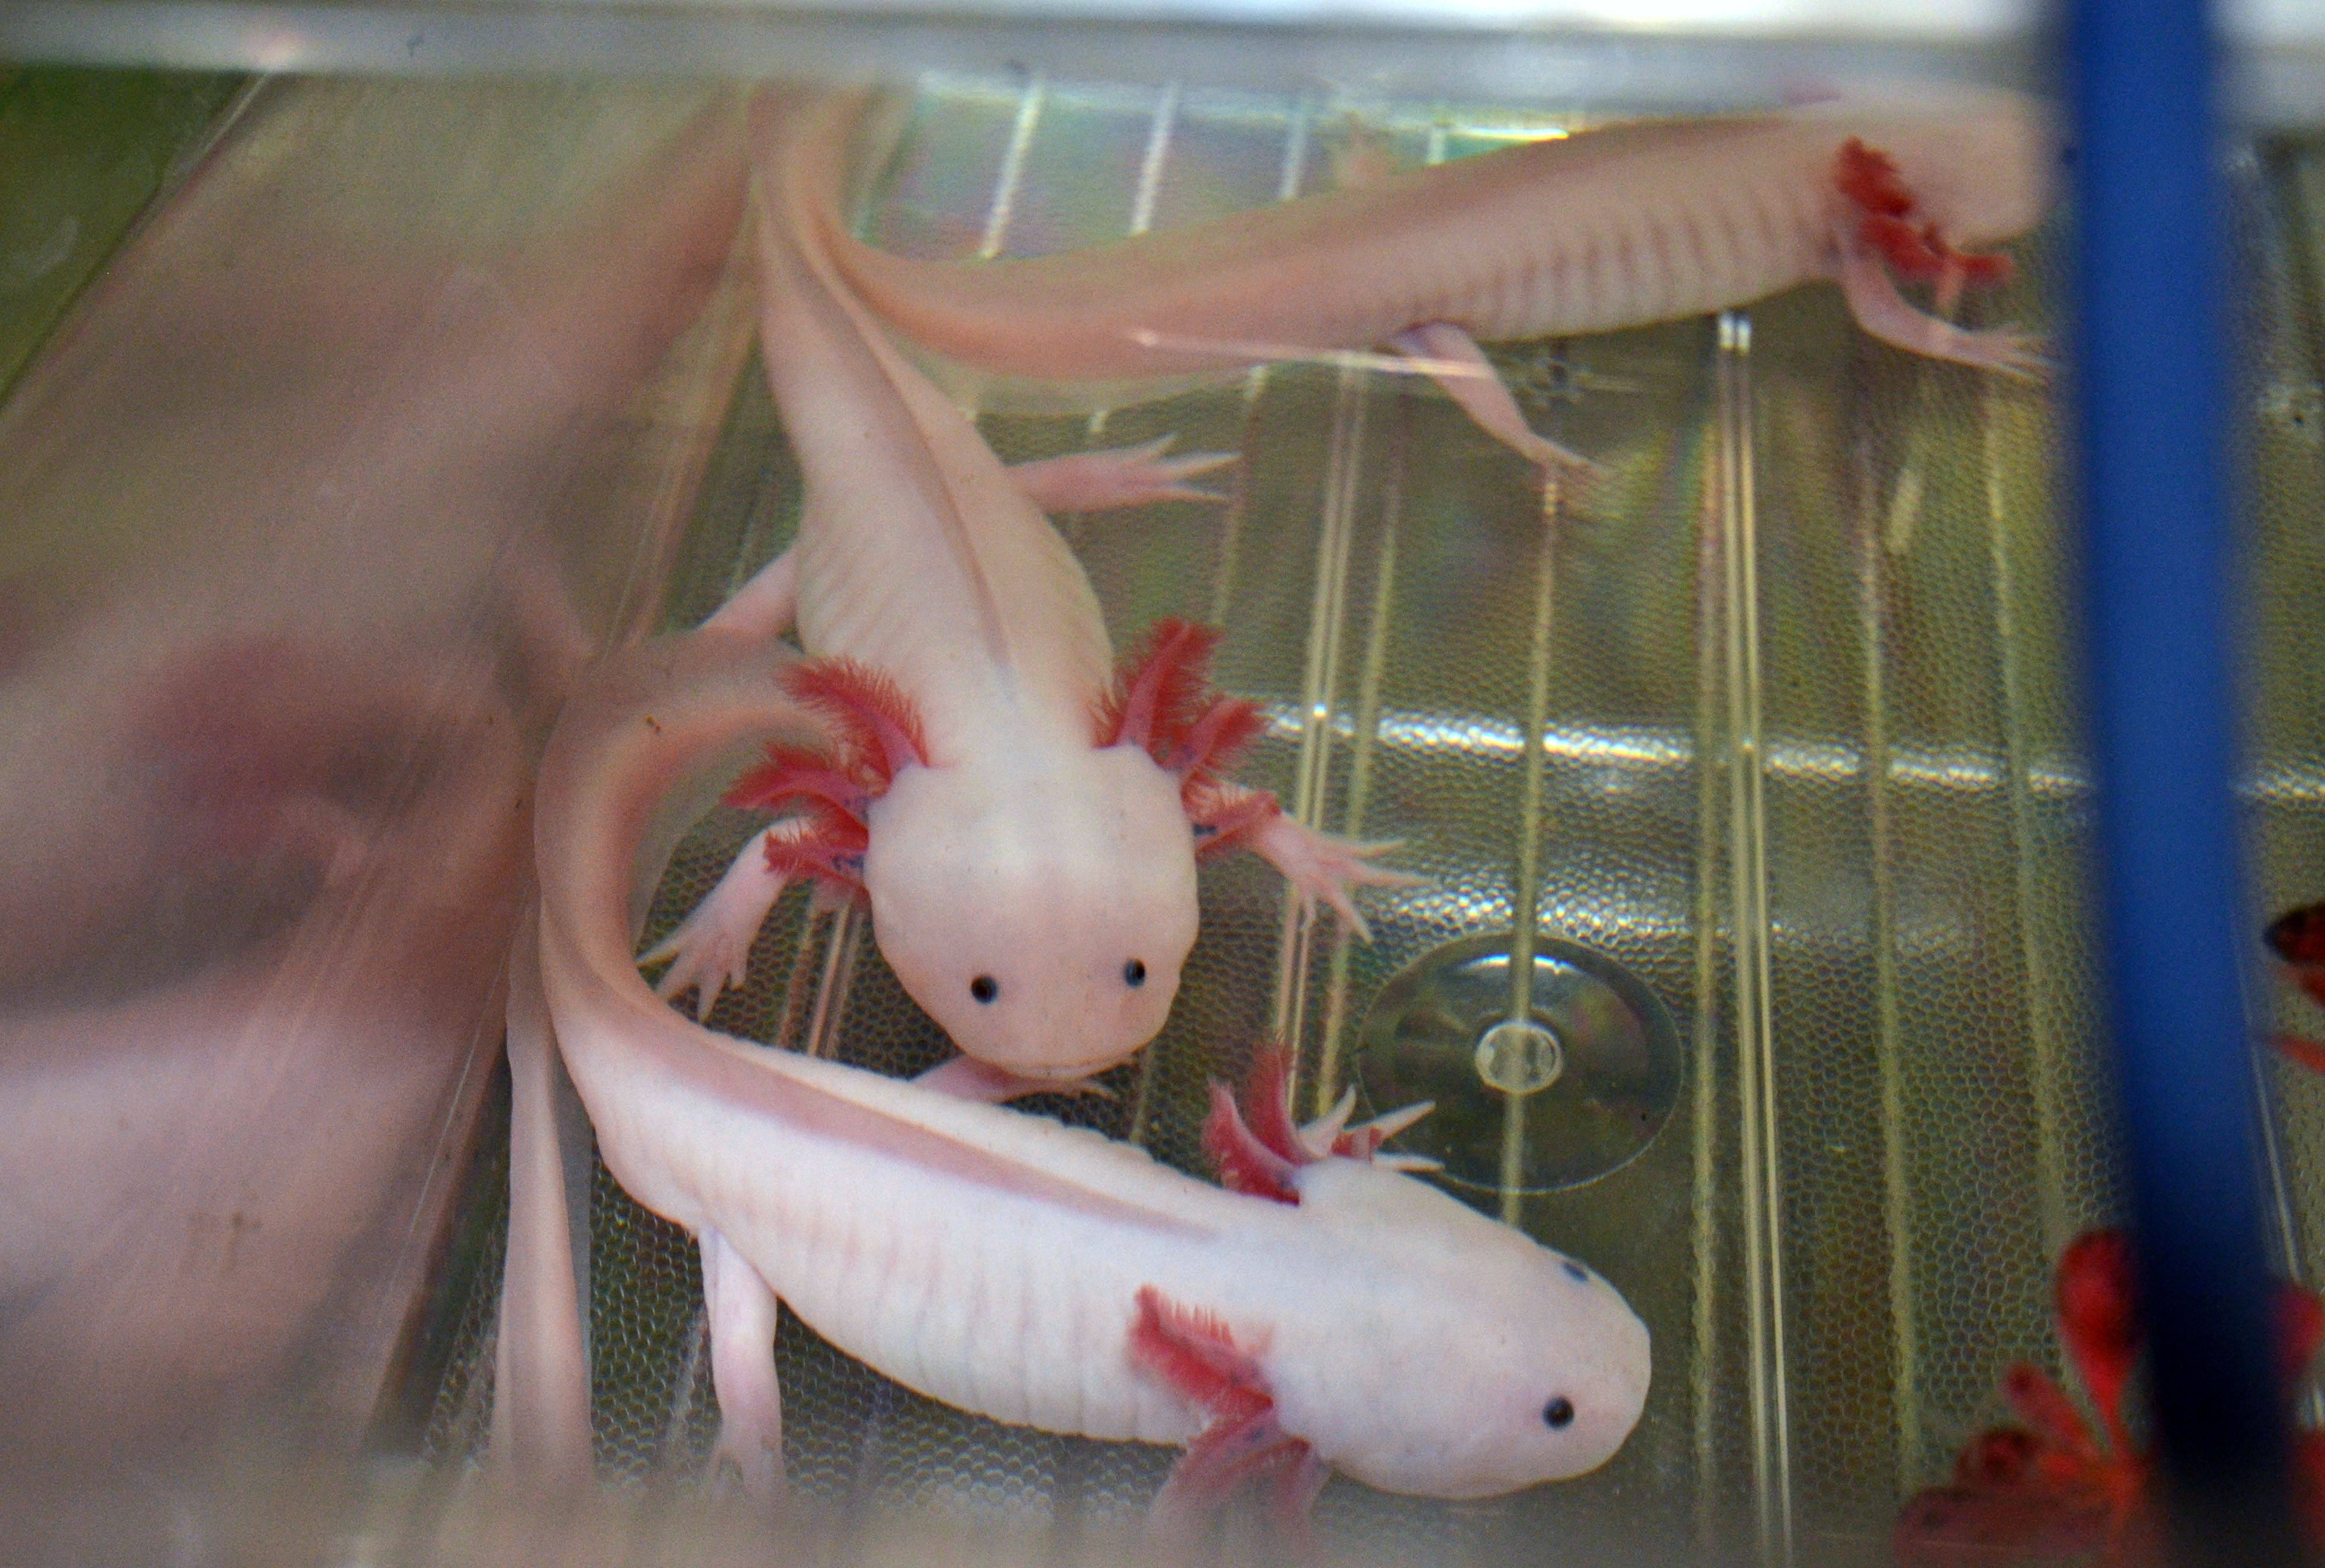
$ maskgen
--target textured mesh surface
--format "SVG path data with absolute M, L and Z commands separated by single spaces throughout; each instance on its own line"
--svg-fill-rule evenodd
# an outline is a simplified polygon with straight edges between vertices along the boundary
M 2249 918 L 2256 931 L 2269 916 L 2325 896 L 2325 681 L 2315 654 L 2318 608 L 2325 592 L 2325 537 L 2319 529 L 2320 496 L 2325 488 L 2325 316 L 2320 316 L 2320 279 L 2325 279 L 2325 147 L 2313 139 L 2266 145 L 2234 167 L 2240 200 L 2244 322 L 2250 350 L 2246 368 L 2246 456 L 2254 528 L 2249 580 L 2252 728 L 2259 753 L 2247 792 L 2255 875 Z M 2325 1279 L 2325 1078 L 2265 1053 L 2277 1239 L 2290 1270 L 2313 1285 Z M 2325 1040 L 2325 1015 L 2274 973 L 2256 943 L 2250 991 L 2262 1027 Z
M 1496 351 L 1537 427 L 1607 466 L 1608 478 L 1547 528 L 1526 470 L 1422 384 L 1328 366 L 1294 366 L 1104 417 L 987 416 L 985 432 L 1008 460 L 1176 432 L 1181 449 L 1238 450 L 1235 503 L 1061 521 L 1096 583 L 1118 646 L 1165 613 L 1224 623 L 1221 684 L 1266 701 L 1277 722 L 1242 772 L 1323 827 L 1405 840 L 1397 858 L 1431 886 L 1369 899 L 1372 947 L 1288 921 L 1280 883 L 1249 856 L 1205 868 L 1202 932 L 1169 1026 L 1106 1100 L 1027 1102 L 1196 1168 L 1202 1083 L 1273 1028 L 1300 1042 L 1304 1093 L 1343 1080 L 1364 1010 L 1386 977 L 1452 937 L 1509 928 L 1533 845 L 1542 926 L 1626 963 L 1672 1007 L 1690 1053 L 1682 1108 L 1644 1156 L 1608 1179 L 1516 1205 L 1524 1227 L 1603 1268 L 1653 1330 L 1655 1384 L 1641 1429 L 1603 1471 L 1498 1503 L 1449 1508 L 1334 1485 L 1320 1512 L 1327 1536 L 1366 1550 L 1500 1562 L 1557 1560 L 1601 1542 L 1794 1543 L 1817 1561 L 1882 1561 L 1898 1496 L 1941 1476 L 2012 1356 L 2056 1362 L 2046 1321 L 2050 1258 L 2111 1207 L 2110 1125 L 2091 1018 L 2094 963 L 2080 890 L 2088 784 L 2078 756 L 2048 403 L 2037 392 L 1904 357 L 1855 331 L 1834 290 L 1802 289 L 1743 316 Z M 891 247 L 926 254 L 1045 251 L 1257 203 L 1326 179 L 1340 121 L 1320 103 L 939 82 L 926 88 L 874 201 L 870 227 Z M 824 1498 L 912 1500 L 1061 1531 L 1143 1507 L 1171 1456 L 1010 1429 L 937 1406 L 846 1360 L 787 1318 L 779 1343 L 790 1474 Z M 693 1248 L 599 1174 L 591 1328 L 601 1460 L 624 1476 L 689 1475 L 710 1433 Z M 854 921 L 813 915 L 792 892 L 755 948 L 750 984 L 713 1014 L 717 1028 L 904 1073 L 945 1052 Z M 756 370 L 746 376 L 671 601 L 672 625 L 696 621 L 787 537 L 798 482 Z M 2321 719 L 2293 630 L 2325 562 L 2310 516 L 2285 506 L 2309 588 L 2270 589 L 2284 650 L 2271 698 L 2312 782 Z M 1550 124 L 1497 114 L 1376 112 L 1403 161 L 1456 155 Z M 752 823 L 718 812 L 684 845 L 653 905 L 651 941 L 707 890 Z M 2310 422 L 2273 434 L 2270 497 L 2316 494 L 2314 349 L 2304 338 L 2289 398 Z M 2057 226 L 2022 246 L 2022 280 L 1968 311 L 2045 329 Z M 1529 807 L 1525 736 L 1537 687 L 1543 718 L 1539 799 Z M 2325 1136 L 2289 1137 L 2293 1166 L 2314 1166 Z M 2325 1088 L 2295 1093 L 2313 1130 Z M 488 1313 L 466 1342 L 489 1359 Z M 2305 1250 L 2325 1216 L 2302 1209 Z

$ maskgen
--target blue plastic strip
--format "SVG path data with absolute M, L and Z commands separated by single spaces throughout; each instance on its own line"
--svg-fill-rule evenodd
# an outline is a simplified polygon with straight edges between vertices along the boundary
M 2235 778 L 2239 709 L 2228 632 L 2236 593 L 2223 484 L 2224 392 L 2231 370 L 2220 288 L 2228 246 L 2215 164 L 2215 65 L 2209 16 L 2200 0 L 2072 0 L 2070 37 L 2080 252 L 2077 355 L 2089 645 L 2103 919 L 2159 1429 L 2176 1474 L 2202 1488 L 2282 1474 L 2282 1406 L 2274 1390 L 2253 1127 L 2254 1083 L 2238 981 L 2238 951 L 2258 938 L 2243 928 Z

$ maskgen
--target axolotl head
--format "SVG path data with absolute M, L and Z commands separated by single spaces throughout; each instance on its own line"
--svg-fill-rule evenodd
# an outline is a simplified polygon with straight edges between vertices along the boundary
M 905 988 L 968 1056 L 1029 1077 L 1074 1078 L 1118 1062 L 1155 1036 L 1168 1014 L 1199 925 L 1193 840 L 1176 780 L 1135 746 L 1060 750 L 1034 762 L 969 758 L 943 767 L 906 767 L 871 808 L 864 877 L 878 946 Z
M 1650 1333 L 1619 1293 L 1597 1271 L 1485 1216 L 1423 1182 L 1369 1164 L 1337 1158 L 1300 1171 L 1300 1211 L 1327 1253 L 1341 1257 L 1338 1288 L 1361 1294 L 1361 1323 L 1328 1308 L 1310 1324 L 1280 1328 L 1275 1350 L 1291 1350 L 1294 1336 L 1309 1340 L 1298 1353 L 1269 1355 L 1266 1361 L 1285 1430 L 1308 1440 L 1332 1467 L 1379 1490 L 1451 1499 L 1487 1498 L 1596 1470 L 1617 1451 L 1640 1419 L 1651 1379 Z

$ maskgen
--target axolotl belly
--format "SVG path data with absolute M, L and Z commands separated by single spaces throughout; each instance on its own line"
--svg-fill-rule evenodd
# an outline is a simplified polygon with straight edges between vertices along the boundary
M 1197 931 L 1196 854 L 1237 846 L 1255 849 L 1284 872 L 1303 901 L 1323 898 L 1361 932 L 1350 887 L 1408 880 L 1367 863 L 1375 849 L 1307 830 L 1222 771 L 1261 726 L 1256 707 L 1209 691 L 1205 673 L 1216 633 L 1165 620 L 1119 673 L 1088 580 L 1036 502 L 1077 506 L 1183 494 L 1186 468 L 1149 448 L 1005 469 L 964 415 L 895 351 L 829 264 L 804 212 L 783 121 L 764 112 L 755 126 L 763 357 L 806 484 L 797 543 L 714 616 L 712 625 L 773 637 L 794 622 L 810 660 L 787 675 L 792 693 L 826 716 L 830 744 L 778 748 L 728 799 L 782 813 L 699 910 L 648 958 L 672 957 L 664 994 L 695 985 L 700 1005 L 739 979 L 751 936 L 785 882 L 804 877 L 869 902 L 877 944 L 906 989 L 982 1070 L 951 1078 L 964 1092 L 996 1095 L 1027 1083 L 1073 1079 L 1124 1059 L 1161 1029 Z
M 1963 90 L 1924 101 L 1829 102 L 1765 114 L 1623 124 L 1346 183 L 1338 190 L 1088 249 L 1030 258 L 968 262 L 903 258 L 858 241 L 842 223 L 847 147 L 872 95 L 839 92 L 793 106 L 811 212 L 841 274 L 884 320 L 935 354 L 990 375 L 1091 385 L 1094 397 L 1129 402 L 1127 382 L 1385 344 L 1439 382 L 1491 434 L 1545 466 L 1581 461 L 1531 431 L 1475 341 L 1593 333 L 1736 307 L 1814 280 L 1837 280 L 1864 329 L 1907 351 L 2031 378 L 2044 367 L 2032 343 L 2012 330 L 1967 331 L 1906 302 L 1896 280 L 1934 283 L 1941 297 L 2008 276 L 2008 257 L 1967 249 L 2015 238 L 2040 220 L 2051 202 L 2055 141 L 2042 107 L 2015 94 Z
M 633 965 L 626 893 L 653 796 L 687 769 L 739 738 L 809 722 L 776 679 L 788 656 L 761 638 L 709 626 L 610 660 L 568 706 L 542 764 L 535 833 L 541 890 L 539 970 L 556 1040 L 613 1174 L 645 1205 L 701 1238 L 726 1462 L 760 1490 L 781 1484 L 780 1406 L 771 1349 L 777 1295 L 831 1341 L 909 1387 L 967 1409 L 1062 1433 L 1190 1445 L 1161 1502 L 1165 1513 L 1206 1505 L 1243 1481 L 1269 1475 L 1287 1512 L 1301 1513 L 1329 1467 L 1387 1490 L 1445 1498 L 1483 1497 L 1594 1469 L 1617 1449 L 1640 1417 L 1651 1372 L 1647 1331 L 1603 1276 L 1373 1158 L 1382 1128 L 1291 1125 L 1278 1070 L 1239 1113 L 1218 1090 L 1207 1135 L 1233 1191 L 1197 1181 L 1099 1136 L 821 1060 L 754 1047 L 708 1031 L 655 999 Z M 530 1285 L 570 1294 L 570 1273 L 552 1266 Z M 521 1118 L 518 1164 L 535 1164 Z

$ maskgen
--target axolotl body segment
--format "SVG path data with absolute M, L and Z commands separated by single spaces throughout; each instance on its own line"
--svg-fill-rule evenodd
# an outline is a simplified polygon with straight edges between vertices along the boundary
M 1934 284 L 1942 307 L 1965 285 L 1992 284 L 2009 275 L 2008 257 L 1971 249 L 2018 237 L 2040 221 L 2051 201 L 2056 139 L 2043 108 L 2015 94 L 1960 90 L 1932 99 L 1824 102 L 1765 114 L 1627 123 L 1465 157 L 1438 166 L 1348 179 L 1338 190 L 1085 250 L 985 262 L 899 257 L 857 239 L 842 222 L 848 146 L 872 95 L 833 92 L 803 111 L 801 138 L 812 216 L 840 274 L 878 315 L 919 346 L 986 377 L 1029 377 L 1051 405 L 1075 382 L 1106 403 L 1129 402 L 1135 382 L 1384 345 L 1410 358 L 1494 436 L 1542 466 L 1589 466 L 1531 430 L 1477 342 L 1595 333 L 1728 309 L 1817 280 L 1836 280 L 1863 329 L 1906 351 L 2032 379 L 2045 369 L 2034 344 L 2013 330 L 1968 331 L 1908 303 L 1896 281 Z
M 665 995 L 693 985 L 702 1006 L 740 975 L 750 939 L 785 883 L 803 877 L 869 902 L 876 942 L 903 984 L 977 1067 L 949 1080 L 964 1092 L 994 1095 L 1024 1084 L 1077 1079 L 1122 1060 L 1159 1032 L 1197 932 L 1196 853 L 1253 848 L 1287 874 L 1302 902 L 1324 899 L 1361 932 L 1350 888 L 1411 880 L 1369 864 L 1376 849 L 1306 829 L 1221 771 L 1261 726 L 1255 706 L 1210 692 L 1205 674 L 1216 634 L 1166 620 L 1118 675 L 1096 598 L 1076 559 L 1039 508 L 1188 495 L 1185 478 L 1210 459 L 1168 459 L 1152 447 L 1005 470 L 965 416 L 892 348 L 815 245 L 792 166 L 792 146 L 771 100 L 755 123 L 762 337 L 770 380 L 807 483 L 796 545 L 715 615 L 711 624 L 773 637 L 795 622 L 811 661 L 788 676 L 794 695 L 827 718 L 830 744 L 779 750 L 729 798 L 784 813 L 652 959 L 669 957 Z

